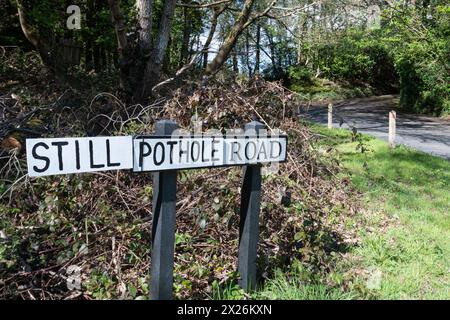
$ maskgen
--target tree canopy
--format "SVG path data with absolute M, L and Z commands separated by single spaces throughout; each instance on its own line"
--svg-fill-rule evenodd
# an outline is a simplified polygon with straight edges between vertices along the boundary
M 17 45 L 26 50 L 33 48 L 39 52 L 44 64 L 58 75 L 67 75 L 76 67 L 77 71 L 115 72 L 120 80 L 120 87 L 127 100 L 139 102 L 148 101 L 158 91 L 168 85 L 175 85 L 187 77 L 215 76 L 218 71 L 227 72 L 233 77 L 240 75 L 251 77 L 258 73 L 268 79 L 282 79 L 287 86 L 300 91 L 311 88 L 317 79 L 325 79 L 376 93 L 400 93 L 402 105 L 411 110 L 439 114 L 449 113 L 449 6 L 445 0 L 400 1 L 310 0 L 205 0 L 201 1 L 185 0 L 89 0 L 77 1 L 81 14 L 81 29 L 67 29 L 66 22 L 69 16 L 66 10 L 72 3 L 64 0 L 48 0 L 36 2 L 25 0 L 11 0 L 1 5 L 5 16 L 1 23 L 0 45 Z

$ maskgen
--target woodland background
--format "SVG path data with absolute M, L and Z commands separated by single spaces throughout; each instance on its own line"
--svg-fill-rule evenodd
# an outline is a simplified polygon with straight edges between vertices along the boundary
M 0 299 L 145 299 L 148 295 L 148 273 L 150 262 L 152 176 L 124 171 L 30 179 L 26 173 L 25 138 L 38 137 L 152 134 L 155 120 L 171 118 L 186 130 L 241 128 L 253 118 L 289 134 L 289 163 L 264 176 L 259 254 L 259 283 L 257 292 L 245 293 L 237 287 L 236 258 L 238 235 L 240 168 L 179 172 L 174 291 L 177 299 L 253 299 L 328 299 L 422 297 L 448 297 L 447 269 L 442 261 L 447 246 L 432 237 L 446 234 L 446 229 L 429 228 L 411 241 L 403 230 L 392 239 L 382 238 L 399 225 L 397 215 L 369 214 L 369 209 L 389 202 L 390 196 L 411 195 L 403 203 L 410 212 L 430 201 L 431 222 L 448 213 L 448 163 L 403 150 L 392 152 L 356 132 L 324 132 L 299 117 L 305 109 L 337 100 L 384 94 L 399 94 L 399 107 L 407 111 L 446 117 L 450 112 L 450 8 L 446 0 L 400 1 L 314 0 L 69 0 L 0 0 Z M 351 145 L 350 162 L 362 161 L 355 178 L 375 195 L 374 190 L 393 191 L 367 203 L 353 182 L 354 176 L 342 167 L 345 158 L 336 154 L 339 140 Z M 374 265 L 386 265 L 395 285 L 381 292 L 373 290 Z M 81 8 L 81 29 L 67 29 L 67 7 L 74 4 Z M 378 236 L 376 241 L 363 242 L 361 233 Z M 370 265 L 357 252 L 366 246 Z M 417 262 L 424 269 L 406 268 Z M 424 234 L 432 245 L 422 246 Z M 384 180 L 386 173 L 392 175 L 392 182 Z M 69 285 L 75 277 L 81 286 Z M 405 167 L 387 168 L 401 162 Z M 370 150 L 381 147 L 381 155 Z M 369 161 L 372 156 L 383 163 Z M 399 207 L 396 201 L 389 210 Z

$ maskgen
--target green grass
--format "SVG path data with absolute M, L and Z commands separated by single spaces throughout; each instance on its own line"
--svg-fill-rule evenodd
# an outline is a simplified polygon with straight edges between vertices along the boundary
M 314 79 L 308 83 L 295 83 L 290 86 L 290 89 L 298 93 L 304 97 L 312 101 L 334 101 L 359 97 L 366 97 L 374 95 L 374 93 L 372 89 L 368 87 L 356 87 L 352 86 L 346 87 L 341 84 L 335 83 L 329 80 L 325 79 Z
M 218 285 L 215 281 L 212 286 L 213 290 L 212 299 L 219 300 L 238 300 L 248 298 L 259 300 L 349 300 L 355 298 L 354 294 L 350 292 L 346 292 L 340 288 L 332 288 L 320 283 L 319 279 L 313 275 L 309 275 L 299 272 L 292 272 L 288 275 L 280 270 L 278 270 L 272 279 L 267 280 L 263 285 L 255 291 L 247 294 L 239 287 L 236 281 L 231 281 L 222 285 Z
M 401 146 L 391 151 L 385 142 L 362 135 L 359 140 L 369 151 L 362 153 L 357 148 L 358 142 L 352 142 L 351 133 L 345 130 L 329 130 L 320 126 L 313 126 L 313 130 L 321 136 L 317 146 L 325 150 L 331 146 L 335 148 L 334 156 L 338 156 L 341 163 L 348 171 L 342 176 L 349 176 L 356 189 L 362 193 L 366 212 L 366 228 L 360 232 L 362 239 L 360 246 L 354 249 L 353 253 L 357 258 L 354 263 L 347 263 L 347 267 L 355 273 L 356 283 L 361 283 L 365 290 L 357 290 L 360 298 L 397 299 L 450 299 L 450 162 Z M 374 285 L 368 285 L 372 281 L 376 281 Z
M 272 280 L 268 280 L 262 289 L 253 296 L 257 299 L 282 300 L 349 300 L 355 297 L 353 294 L 337 288 L 332 288 L 320 283 L 307 283 L 294 276 L 288 277 L 283 273 L 279 272 Z
M 314 147 L 322 153 L 325 161 L 337 158 L 343 169 L 339 177 L 350 181 L 360 194 L 363 208 L 361 215 L 353 218 L 363 222 L 364 227 L 359 232 L 361 240 L 349 253 L 338 258 L 336 269 L 327 275 L 318 275 L 306 273 L 296 266 L 292 266 L 289 272 L 278 272 L 255 292 L 246 296 L 235 282 L 220 286 L 216 285 L 213 291 L 213 299 L 241 299 L 246 297 L 256 299 L 307 300 L 386 299 L 450 299 L 450 162 L 401 146 L 391 151 L 385 142 L 368 136 L 358 134 L 355 142 L 350 131 L 339 129 L 329 130 L 322 126 L 310 125 L 319 138 Z M 366 151 L 361 153 L 361 146 Z

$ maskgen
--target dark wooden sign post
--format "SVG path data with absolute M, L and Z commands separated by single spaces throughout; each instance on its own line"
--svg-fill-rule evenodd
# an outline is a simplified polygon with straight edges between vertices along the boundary
M 241 193 L 238 259 L 239 285 L 245 290 L 252 290 L 256 287 L 257 277 L 257 247 L 259 235 L 259 221 L 261 194 L 261 164 L 287 161 L 287 136 L 264 136 L 264 125 L 256 121 L 246 124 L 244 135 L 219 136 L 221 135 L 179 136 L 175 133 L 178 128 L 176 121 L 164 120 L 156 123 L 154 135 L 150 136 L 27 139 L 27 157 L 28 175 L 32 177 L 111 170 L 133 169 L 134 172 L 153 172 L 153 213 L 150 292 L 151 299 L 160 300 L 172 300 L 175 239 L 177 176 L 178 170 L 236 166 L 244 166 Z
M 259 219 L 261 195 L 261 165 L 250 165 L 243 168 L 244 176 L 241 191 L 240 224 L 239 231 L 238 271 L 240 276 L 239 285 L 245 290 L 251 290 L 255 288 L 256 284 L 256 272 L 257 246 L 259 235 Z M 245 131 L 251 130 L 257 134 L 265 128 L 260 122 L 251 122 L 245 126 Z
M 153 217 L 152 240 L 150 292 L 152 300 L 167 300 L 172 298 L 174 255 L 176 208 L 177 170 L 166 171 L 153 173 Z M 177 122 L 164 120 L 156 123 L 155 131 L 156 135 L 170 136 L 178 127 Z

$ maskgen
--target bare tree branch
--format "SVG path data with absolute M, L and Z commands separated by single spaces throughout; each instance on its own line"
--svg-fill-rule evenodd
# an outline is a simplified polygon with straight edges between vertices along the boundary
M 203 8 L 210 8 L 219 6 L 223 4 L 228 4 L 232 2 L 234 0 L 221 0 L 211 3 L 200 4 L 190 3 L 179 3 L 175 4 L 179 7 L 194 8 L 200 9 Z
M 110 7 L 113 22 L 116 34 L 118 45 L 118 51 L 120 56 L 123 57 L 124 53 L 128 48 L 128 43 L 126 33 L 125 19 L 124 18 L 122 12 L 120 8 L 120 0 L 108 0 Z

